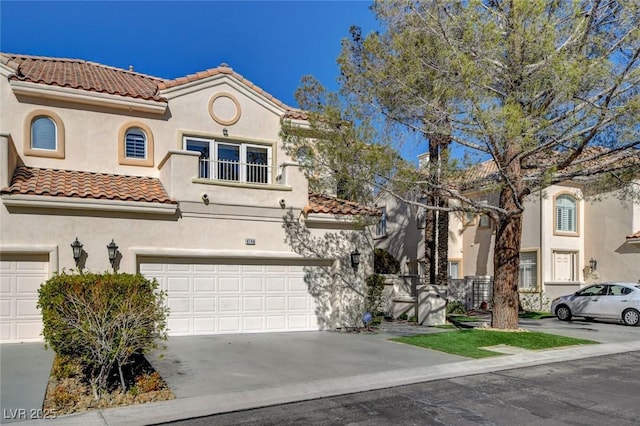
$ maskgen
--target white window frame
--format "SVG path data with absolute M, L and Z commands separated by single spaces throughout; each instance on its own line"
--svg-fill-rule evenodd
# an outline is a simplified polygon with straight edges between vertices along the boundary
M 375 228 L 375 238 L 383 238 L 387 236 L 387 210 L 385 206 L 379 208 L 381 212 L 380 220 L 376 223 Z
M 54 152 L 58 150 L 58 127 L 56 121 L 52 117 L 45 115 L 38 115 L 31 120 L 30 133 L 31 131 L 31 149 L 49 152 Z M 34 128 L 36 121 L 40 120 L 45 119 L 49 121 L 53 126 L 53 137 L 54 147 L 50 148 L 36 147 L 35 145 L 36 139 L 34 133 Z
M 579 280 L 578 262 L 579 256 L 579 252 L 572 250 L 552 250 L 552 258 L 553 278 L 555 282 L 578 282 Z M 557 266 L 557 255 L 570 255 L 570 276 L 568 280 L 561 280 L 558 275 L 559 272 Z
M 538 264 L 539 266 L 538 250 L 526 250 L 520 252 L 519 268 L 518 275 L 518 291 L 527 292 L 534 292 L 538 290 L 540 277 L 539 276 L 539 271 Z M 522 282 L 523 280 L 523 275 L 524 273 L 534 274 L 535 280 L 532 287 L 530 284 L 525 287 Z M 523 261 L 523 255 L 527 255 L 531 259 L 533 259 L 533 263 Z M 524 270 L 526 266 L 528 270 Z
M 461 261 L 458 259 L 449 259 L 447 267 L 448 277 L 452 279 L 458 279 L 462 277 L 460 277 L 460 273 Z M 454 277 L 451 272 L 452 265 L 456 264 L 457 273 Z
M 126 130 L 124 138 L 124 152 L 125 158 L 129 159 L 144 160 L 148 158 L 148 136 L 144 129 L 138 127 L 132 126 Z M 133 131 L 142 134 L 143 138 L 143 157 L 137 156 L 132 156 L 128 155 L 128 145 L 129 141 L 128 136 Z
M 272 148 L 271 146 L 252 143 L 248 142 L 221 140 L 207 138 L 186 136 L 183 136 L 183 149 L 187 151 L 187 145 L 188 141 L 209 143 L 209 159 L 208 176 L 198 176 L 205 179 L 218 180 L 226 182 L 256 184 L 272 184 L 272 173 L 273 167 Z M 219 179 L 217 165 L 219 160 L 218 149 L 221 145 L 234 146 L 239 147 L 238 180 Z M 247 148 L 254 148 L 266 150 L 267 156 L 267 167 L 266 182 L 251 182 L 247 180 Z M 198 167 L 200 171 L 202 166 Z
M 558 194 L 554 200 L 554 210 L 555 232 L 562 234 L 578 234 L 578 201 L 576 197 L 570 194 Z M 573 206 L 560 206 L 559 204 L 562 200 L 566 200 L 573 202 Z

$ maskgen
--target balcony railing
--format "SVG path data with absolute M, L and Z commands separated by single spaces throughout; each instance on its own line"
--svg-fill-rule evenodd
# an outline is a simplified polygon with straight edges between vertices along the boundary
M 221 160 L 201 159 L 199 167 L 199 177 L 201 178 L 222 181 L 259 184 L 271 184 L 272 166 L 264 164 L 254 163 L 245 163 L 227 160 Z

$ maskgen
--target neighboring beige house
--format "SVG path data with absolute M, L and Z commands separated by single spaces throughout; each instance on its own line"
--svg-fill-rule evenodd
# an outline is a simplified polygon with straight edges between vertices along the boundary
M 566 183 L 549 187 L 540 193 L 529 196 L 525 205 L 520 261 L 520 279 L 518 287 L 523 299 L 528 297 L 547 302 L 559 295 L 570 293 L 585 285 L 596 282 L 615 281 L 638 282 L 640 278 L 640 202 L 624 204 L 612 194 L 608 194 L 599 201 L 589 201 L 584 198 L 585 184 Z M 495 238 L 495 226 L 487 215 L 451 213 L 449 231 L 449 275 L 454 279 L 489 277 L 493 274 L 493 250 Z M 424 236 L 421 211 L 389 197 L 381 197 L 376 205 L 384 212 L 383 220 L 374 233 L 376 247 L 384 248 L 401 261 L 405 273 L 420 275 L 420 264 L 424 262 Z M 474 199 L 494 204 L 491 193 L 466 194 Z M 476 174 L 491 173 L 491 167 L 477 167 Z M 483 176 L 472 176 L 477 179 Z
M 98 272 L 113 268 L 106 245 L 118 245 L 113 265 L 119 272 L 138 272 L 157 279 L 168 294 L 170 335 L 311 330 L 334 328 L 346 324 L 351 307 L 362 302 L 363 279 L 371 270 L 371 242 L 356 217 L 376 216 L 378 211 L 308 191 L 308 183 L 295 162 L 284 153 L 279 133 L 283 118 L 302 124 L 304 115 L 273 97 L 225 65 L 171 81 L 82 60 L 1 54 L 0 205 L 0 342 L 40 340 L 41 320 L 36 306 L 38 286 L 55 272 L 77 268 Z M 351 252 L 361 252 L 359 268 L 352 267 Z M 71 245 L 77 240 L 83 248 L 76 261 Z

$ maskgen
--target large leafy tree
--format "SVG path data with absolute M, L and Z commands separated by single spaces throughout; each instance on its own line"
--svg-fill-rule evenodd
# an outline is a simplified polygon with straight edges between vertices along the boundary
M 296 95 L 300 105 L 306 112 L 309 123 L 303 130 L 293 122 L 285 123 L 283 134 L 291 151 L 304 153 L 314 185 L 322 185 L 331 174 L 317 172 L 327 168 L 348 178 L 354 188 L 378 188 L 408 203 L 419 204 L 423 194 L 431 194 L 424 207 L 441 212 L 459 210 L 489 213 L 496 225 L 492 327 L 507 329 L 517 328 L 519 251 L 522 231 L 522 219 L 526 197 L 549 186 L 571 180 L 589 179 L 590 189 L 617 190 L 624 196 L 637 195 L 640 154 L 640 5 L 634 0 L 507 0 L 433 1 L 375 2 L 372 8 L 384 30 L 364 36 L 358 28 L 352 28 L 338 61 L 341 70 L 340 93 L 328 93 L 315 79 L 306 77 Z M 418 170 L 399 156 L 401 142 L 427 140 L 438 161 L 431 161 L 428 170 Z M 466 194 L 480 190 L 498 194 L 494 203 L 479 202 Z M 486 160 L 484 179 L 471 180 L 465 171 Z M 464 152 L 463 160 L 454 160 L 449 152 Z

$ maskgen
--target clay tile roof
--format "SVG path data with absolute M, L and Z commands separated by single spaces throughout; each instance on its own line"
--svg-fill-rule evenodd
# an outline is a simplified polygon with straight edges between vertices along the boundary
M 283 116 L 284 119 L 290 119 L 307 120 L 308 118 L 308 114 L 304 111 L 299 109 L 295 109 L 291 108 L 284 113 Z
M 381 215 L 380 210 L 362 205 L 357 203 L 321 194 L 310 192 L 309 195 L 309 203 L 303 210 L 304 214 L 313 213 L 321 213 L 337 215 L 354 215 L 377 216 Z
M 9 80 L 30 82 L 123 96 L 165 102 L 167 101 L 158 94 L 158 84 L 164 80 L 162 79 L 135 72 L 77 59 L 58 58 L 0 53 L 0 63 L 14 70 L 13 74 L 9 76 Z
M 640 230 L 635 233 L 626 237 L 628 239 L 640 239 Z
M 146 202 L 169 204 L 177 204 L 175 200 L 170 199 L 159 179 L 148 177 L 117 175 L 65 170 L 33 168 L 20 165 L 15 171 L 10 186 L 1 189 L 0 194 L 15 194 L 94 199 Z
M 158 84 L 158 89 L 161 90 L 167 89 L 189 83 L 198 81 L 203 79 L 222 74 L 231 76 L 255 92 L 265 97 L 280 107 L 290 112 L 297 111 L 282 102 L 268 93 L 258 86 L 235 71 L 225 63 L 221 63 L 218 67 L 209 69 L 171 80 L 167 80 L 163 81 Z

